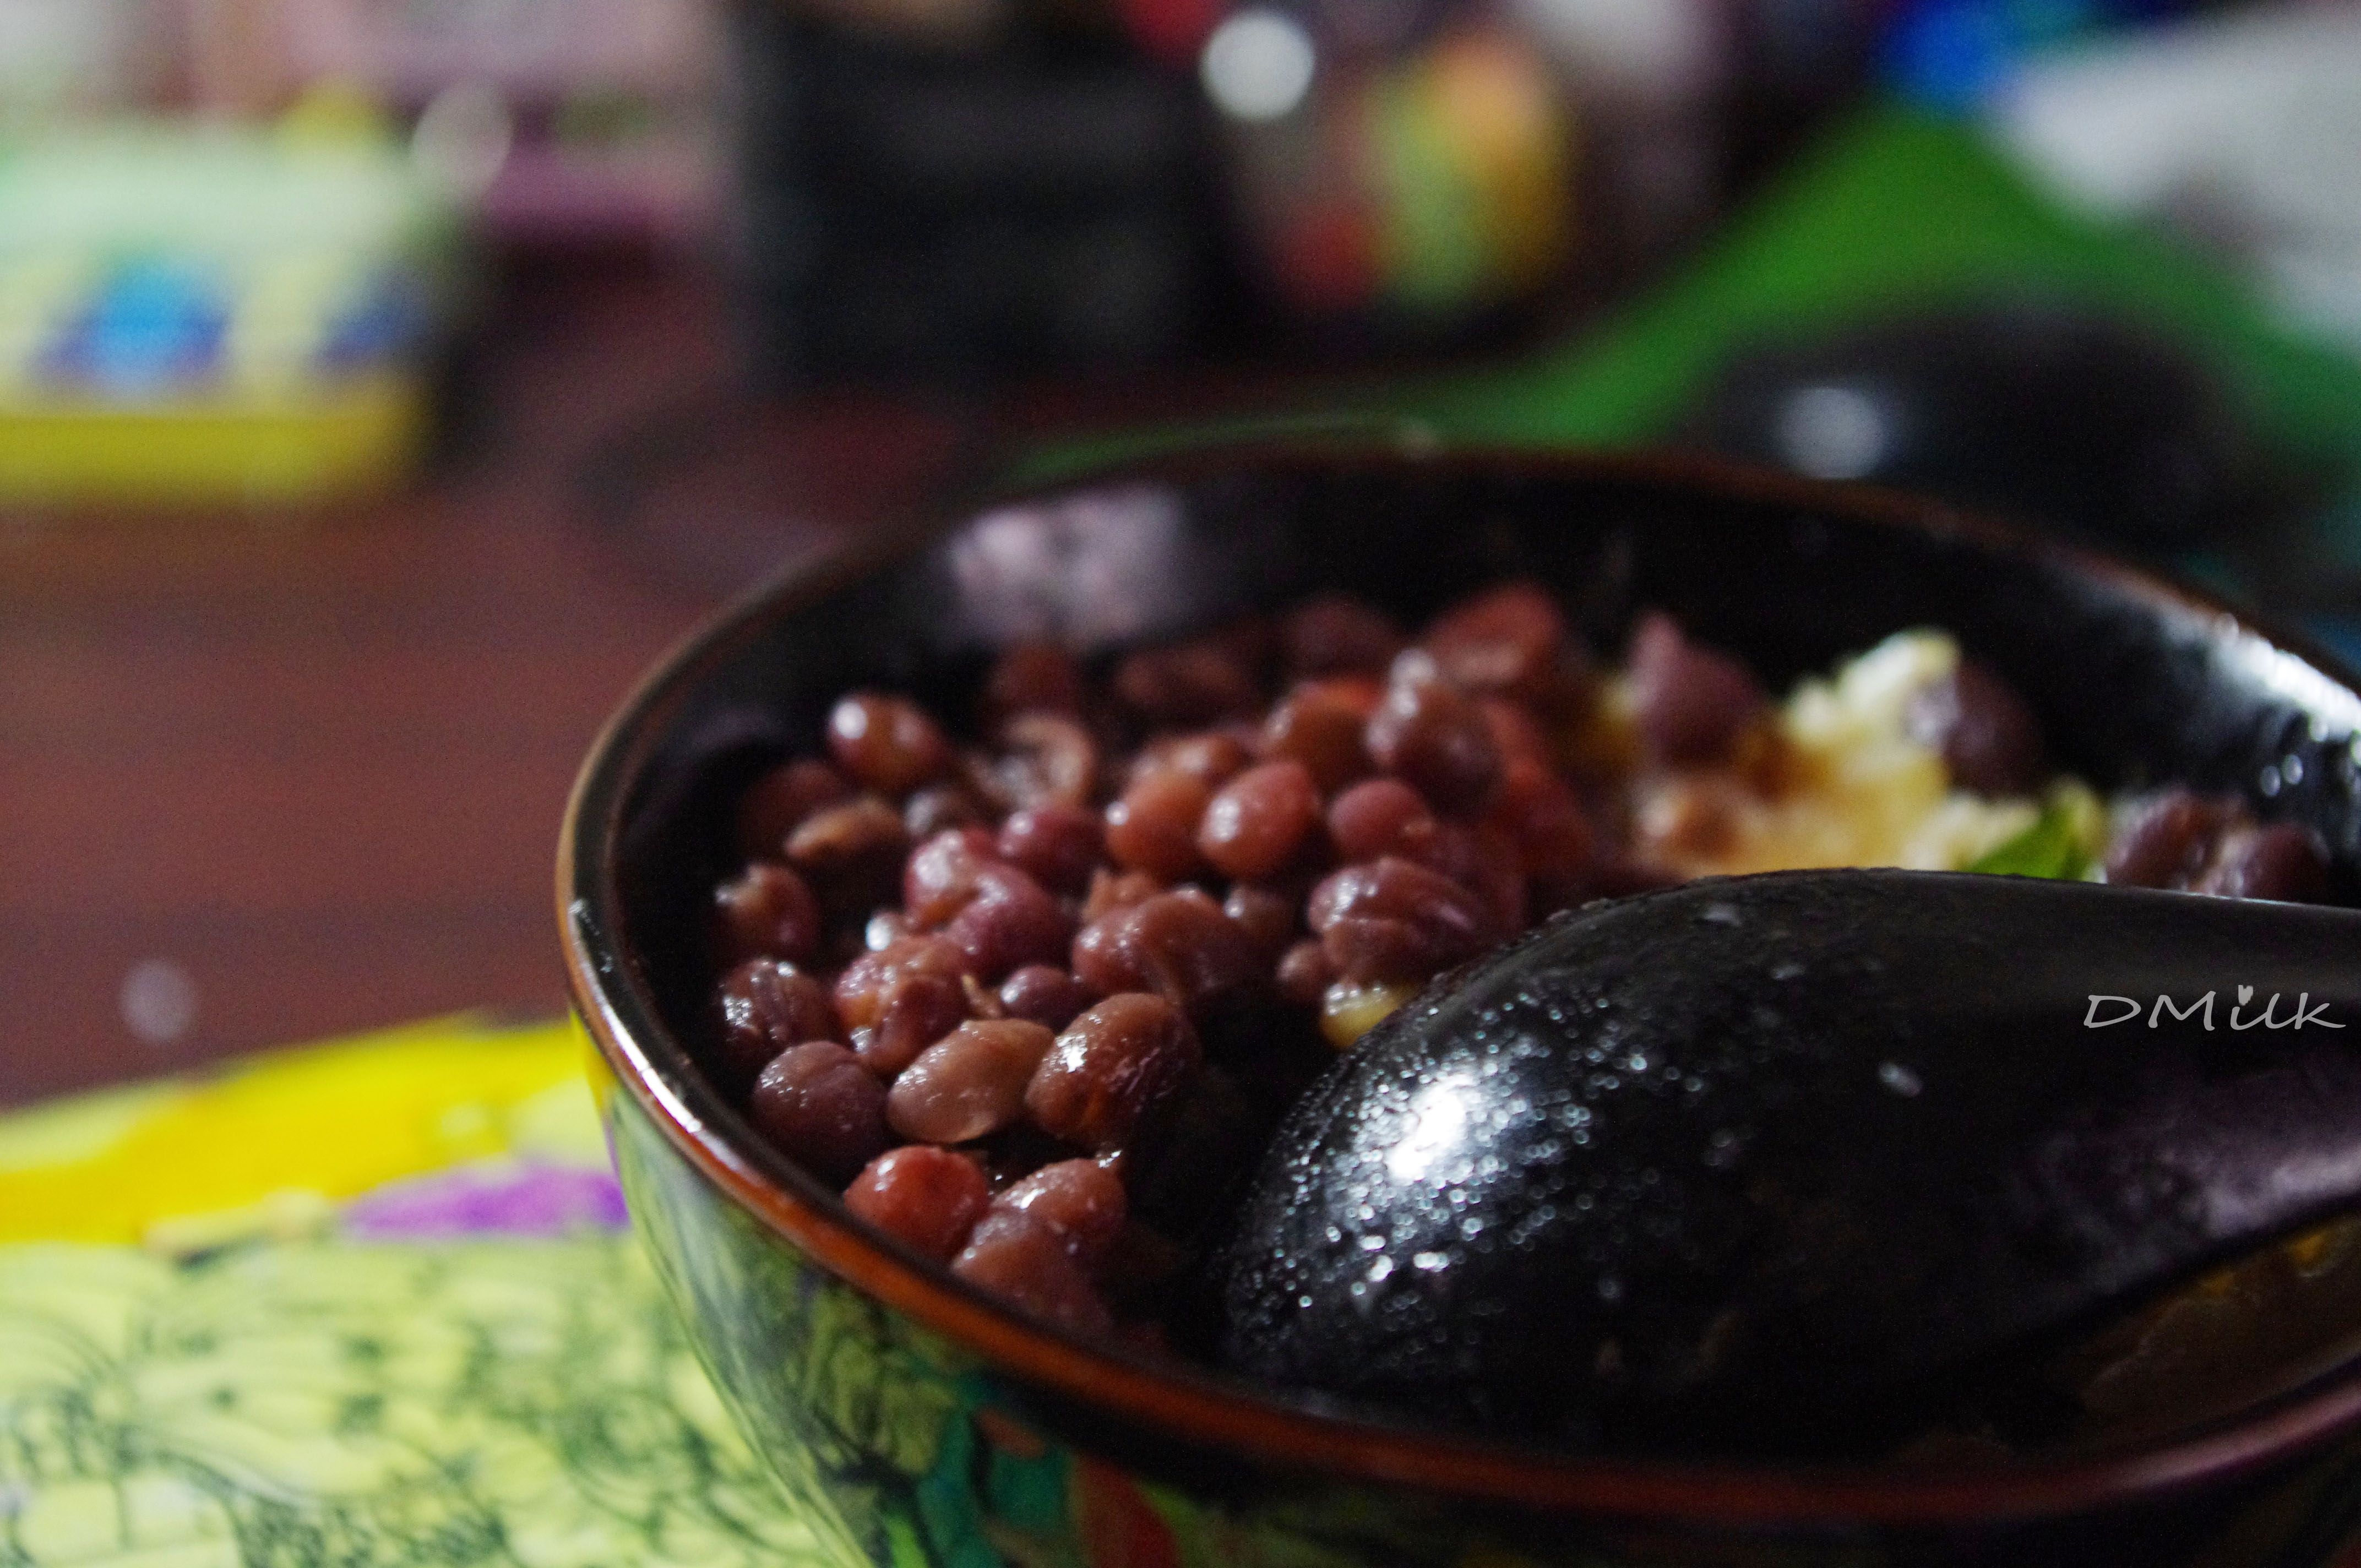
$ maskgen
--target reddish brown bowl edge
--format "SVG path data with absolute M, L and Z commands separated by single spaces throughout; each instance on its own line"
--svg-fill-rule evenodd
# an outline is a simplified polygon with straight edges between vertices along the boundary
M 2012 1462 L 1949 1477 L 1883 1466 L 1773 1466 L 1561 1454 L 1401 1429 L 1300 1409 L 1194 1369 L 1152 1365 L 1120 1346 L 1088 1342 L 1043 1326 L 884 1246 L 840 1209 L 809 1203 L 757 1167 L 713 1123 L 701 1081 L 684 1093 L 644 1052 L 636 1033 L 668 1040 L 651 997 L 619 950 L 604 971 L 581 915 L 587 907 L 608 932 L 620 905 L 613 853 L 625 780 L 642 763 L 648 717 L 697 664 L 719 658 L 785 597 L 814 600 L 913 553 L 1008 492 L 951 502 L 904 527 L 763 583 L 692 630 L 642 679 L 597 738 L 573 788 L 560 828 L 555 893 L 567 979 L 577 1011 L 608 1066 L 684 1157 L 763 1225 L 849 1284 L 1014 1375 L 1180 1439 L 1248 1456 L 1283 1470 L 1374 1485 L 1405 1485 L 1537 1509 L 1771 1527 L 1993 1524 L 2129 1505 L 2196 1482 L 2224 1481 L 2290 1457 L 2361 1422 L 2361 1377 L 2354 1376 L 2211 1430 L 2094 1457 Z M 1121 481 L 1185 480 L 1241 464 L 1512 469 L 1558 478 L 1638 482 L 1973 540 L 2020 556 L 2047 560 L 2191 615 L 2218 620 L 2302 660 L 2347 690 L 2354 684 L 2302 639 L 2272 632 L 2213 597 L 2107 557 L 2031 538 L 1988 520 L 1901 492 L 1817 481 L 1698 455 L 1649 450 L 1597 454 L 1299 438 L 1229 444 L 1093 467 L 1038 488 L 1050 493 Z

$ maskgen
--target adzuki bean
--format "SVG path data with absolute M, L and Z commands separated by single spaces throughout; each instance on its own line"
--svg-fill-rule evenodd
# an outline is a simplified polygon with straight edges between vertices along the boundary
M 1055 961 L 1066 956 L 1075 924 L 1057 900 L 1022 870 L 1000 861 L 981 865 L 974 876 L 974 897 L 943 927 L 943 935 L 958 946 L 968 960 L 968 970 L 980 980 L 994 983 L 1022 965 Z
M 1767 707 L 1767 700 L 1753 675 L 1733 659 L 1691 641 L 1668 616 L 1654 614 L 1643 618 L 1634 631 L 1628 660 L 1638 727 L 1646 759 L 1656 766 L 1692 766 L 1718 762 L 1727 757 L 1743 732 Z
M 1202 891 L 1188 888 L 1159 894 L 1109 913 L 1082 929 L 1071 944 L 1072 972 L 1085 984 L 1103 994 L 1123 992 L 1153 992 L 1184 1012 L 1195 1013 L 1240 991 L 1263 969 L 1257 943 Z
M 752 1076 L 784 1050 L 800 1043 L 835 1039 L 841 1029 L 827 987 L 817 977 L 778 959 L 752 959 L 731 970 L 724 978 L 719 993 L 719 1059 L 730 1071 L 743 1078 Z
M 1113 1322 L 1104 1299 L 1060 1232 L 1045 1221 L 1019 1209 L 994 1208 L 979 1222 L 950 1266 L 952 1274 L 1040 1320 L 1071 1331 L 1092 1333 L 1105 1332 Z
M 1368 752 L 1380 767 L 1416 788 L 1434 808 L 1445 814 L 1476 814 L 1482 809 L 1499 779 L 1500 754 L 1479 709 L 1466 694 L 1405 657 L 1365 732 Z
M 1203 862 L 1197 843 L 1197 830 L 1211 797 L 1207 784 L 1191 773 L 1161 769 L 1140 775 L 1105 812 L 1107 852 L 1119 865 L 1170 882 L 1187 876 Z
M 1202 1058 L 1202 1049 L 1185 1014 L 1160 995 L 1128 992 L 1112 996 L 1079 1015 L 1055 1040 L 1027 1087 L 1025 1103 L 1036 1126 L 1063 1141 L 1101 1155 L 1121 1148 L 1159 1103 L 1180 1088 Z
M 716 890 L 715 904 L 719 947 L 732 958 L 763 956 L 799 960 L 812 957 L 822 931 L 819 906 L 802 877 L 786 866 L 766 861 L 751 863 L 741 875 Z
M 863 1065 L 883 1079 L 898 1074 L 928 1047 L 955 1028 L 967 1015 L 970 1003 L 961 978 L 966 972 L 966 957 L 955 944 L 938 936 L 904 938 L 855 959 L 838 979 L 833 994 L 839 1015 L 849 1030 L 852 1048 Z
M 928 1255 L 948 1262 L 966 1243 L 971 1231 L 991 1207 L 992 1196 L 988 1179 L 978 1163 L 971 1157 L 928 1144 L 916 1144 L 888 1151 L 871 1161 L 844 1190 L 845 1205 L 853 1214 Z
M 1331 794 L 1368 774 L 1375 767 L 1365 740 L 1365 728 L 1383 692 L 1370 684 L 1327 681 L 1301 685 L 1272 709 L 1264 725 L 1260 740 L 1261 753 L 1268 760 L 1296 762 L 1305 768 L 1323 795 Z
M 1073 717 L 1061 713 L 1037 710 L 1017 714 L 1004 724 L 999 734 L 1002 751 L 986 771 L 995 798 L 1007 809 L 1049 806 L 1082 806 L 1093 799 L 1099 769 L 1098 747 L 1087 729 Z
M 741 854 L 750 859 L 784 857 L 785 838 L 819 808 L 842 802 L 853 794 L 852 786 L 831 764 L 814 759 L 799 759 L 784 763 L 763 775 L 741 797 L 736 814 L 737 842 Z
M 845 1046 L 818 1040 L 798 1045 L 780 1054 L 758 1073 L 748 1104 L 754 1124 L 780 1148 L 820 1177 L 841 1183 L 884 1148 L 890 1141 L 885 1115 L 886 1089 Z
M 1250 768 L 1229 781 L 1212 797 L 1200 820 L 1196 839 L 1199 851 L 1224 876 L 1241 880 L 1265 879 L 1284 870 L 1303 852 L 1322 820 L 1322 800 L 1318 785 L 1304 764 L 1290 760 L 1268 762 Z
M 1015 1018 L 968 1021 L 918 1055 L 895 1080 L 886 1099 L 886 1117 L 895 1133 L 909 1140 L 946 1145 L 972 1142 L 1013 1124 L 1023 1113 L 1027 1084 L 1054 1040 L 1050 1030 L 1038 1024 Z
M 1094 993 L 1066 969 L 1038 963 L 1017 969 L 1001 986 L 997 997 L 1005 1016 L 1035 1022 L 1054 1031 L 1062 1030 L 1096 998 Z
M 830 712 L 828 728 L 829 746 L 836 763 L 863 786 L 891 795 L 901 796 L 941 774 L 953 760 L 950 741 L 930 716 L 906 698 L 864 692 L 845 697 Z
M 1027 1212 L 1062 1236 L 1072 1255 L 1088 1268 L 1103 1260 L 1123 1231 L 1128 1208 L 1121 1180 L 1094 1160 L 1074 1159 L 1052 1163 L 1016 1181 L 992 1201 L 994 1207 Z
M 1481 950 L 1501 936 L 1488 907 L 1476 893 L 1434 871 L 1399 857 L 1386 856 L 1369 864 L 1349 867 L 1323 881 L 1311 896 L 1308 920 L 1341 976 L 1354 981 L 1422 981 Z
M 2041 733 L 2037 720 L 2015 691 L 1982 665 L 1963 658 L 1949 674 L 1917 690 L 1905 706 L 1905 731 L 1940 752 L 1955 782 L 1963 788 L 1990 796 L 2033 793 L 2044 780 Z
M 1537 583 L 1510 583 L 1480 593 L 1442 614 L 1420 640 L 1442 677 L 1468 692 L 1510 694 L 1529 700 L 1543 697 L 1561 677 L 1560 660 L 1568 640 L 1565 618 L 1554 598 Z
M 995 846 L 999 857 L 1024 870 L 1044 887 L 1060 894 L 1077 895 L 1087 893 L 1093 872 L 1101 866 L 1105 851 L 1105 824 L 1097 813 L 1072 805 L 1045 805 L 1014 811 L 1001 826 Z

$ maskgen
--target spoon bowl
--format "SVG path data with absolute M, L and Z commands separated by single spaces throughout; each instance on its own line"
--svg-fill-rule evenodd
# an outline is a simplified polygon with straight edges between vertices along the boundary
M 1579 1445 L 1865 1454 L 1942 1420 L 1997 1363 L 2361 1201 L 2361 911 L 2009 877 L 1842 870 L 1710 880 L 1573 912 L 1432 988 L 1345 1055 L 1281 1128 L 1246 1205 L 1224 1282 L 1227 1362 L 1247 1375 L 1380 1405 L 1397 1413 Z

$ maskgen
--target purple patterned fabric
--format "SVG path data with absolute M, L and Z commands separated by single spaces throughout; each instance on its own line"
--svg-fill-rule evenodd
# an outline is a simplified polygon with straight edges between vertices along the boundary
M 612 1173 L 568 1167 L 502 1162 L 397 1181 L 363 1195 L 347 1204 L 343 1223 L 347 1235 L 367 1240 L 431 1240 L 485 1234 L 546 1236 L 585 1228 L 620 1228 L 627 1223 L 622 1195 Z

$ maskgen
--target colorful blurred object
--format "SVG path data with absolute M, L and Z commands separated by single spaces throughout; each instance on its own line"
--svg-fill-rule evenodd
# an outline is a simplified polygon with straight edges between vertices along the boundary
M 105 1090 L 0 1115 L 0 1245 L 33 1241 L 143 1245 L 166 1255 L 209 1249 L 244 1239 L 310 1230 L 367 1213 L 372 1234 L 393 1228 L 396 1212 L 431 1219 L 445 1210 L 428 1201 L 431 1181 L 461 1207 L 526 1175 L 561 1177 L 552 1190 L 574 1192 L 574 1176 L 594 1176 L 608 1184 L 584 1209 L 594 1223 L 616 1224 L 606 1150 L 582 1074 L 589 1044 L 570 1021 L 520 1026 L 463 1014 L 253 1057 L 213 1074 Z
M 37 504 L 142 501 L 195 505 L 317 499 L 391 484 L 417 464 L 429 432 L 428 362 L 461 299 L 456 217 L 434 184 L 383 137 L 305 134 L 302 115 L 278 134 L 232 127 L 130 126 L 49 134 L 0 155 L 0 501 Z
M 1400 56 L 1359 59 L 1279 11 L 1242 9 L 1217 26 L 1205 47 L 1202 72 L 1209 95 L 1226 117 L 1253 246 L 1279 294 L 1294 309 L 1320 317 L 1378 313 L 1425 328 L 1533 296 L 1565 263 L 1574 231 L 1573 123 L 1553 79 L 1532 48 L 1503 27 L 1459 24 Z M 1338 54 L 1323 67 L 1315 58 L 1324 46 Z
M 2250 11 L 2137 34 L 2027 66 L 1990 107 L 1999 138 L 2065 199 L 2107 219 L 2136 218 L 2164 225 L 2240 271 L 2269 304 L 2298 327 L 2361 349 L 2361 8 L 2346 5 Z
M 1927 108 L 1969 110 L 2010 89 L 2026 61 L 2068 46 L 2081 46 L 2115 31 L 2170 19 L 2198 8 L 2195 0 L 1909 0 L 1896 7 L 1884 35 L 1882 63 L 1887 82 Z
M 222 115 L 269 115 L 323 84 L 365 93 L 410 128 L 420 162 L 452 181 L 492 239 L 538 244 L 687 241 L 703 235 L 718 198 L 710 93 L 717 48 L 708 6 L 697 0 L 177 0 L 188 9 L 192 83 L 200 106 Z

